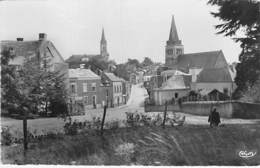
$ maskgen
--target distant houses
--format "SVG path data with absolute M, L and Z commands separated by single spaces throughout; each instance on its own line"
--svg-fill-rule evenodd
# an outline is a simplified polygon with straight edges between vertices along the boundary
M 72 103 L 77 104 L 73 110 L 74 111 L 86 111 L 90 108 L 95 108 L 107 106 L 108 107 L 113 107 L 122 105 L 126 103 L 130 95 L 131 87 L 130 83 L 121 78 L 120 78 L 113 74 L 113 72 L 116 68 L 113 61 L 109 61 L 109 55 L 107 49 L 107 42 L 105 38 L 104 30 L 102 30 L 102 34 L 100 44 L 100 54 L 90 55 L 85 54 L 79 55 L 73 55 L 66 60 L 69 66 L 71 91 L 71 94 L 72 100 L 77 100 Z M 76 88 L 77 96 L 73 96 L 76 95 L 72 91 L 75 91 L 75 86 Z M 92 89 L 95 88 L 95 90 Z

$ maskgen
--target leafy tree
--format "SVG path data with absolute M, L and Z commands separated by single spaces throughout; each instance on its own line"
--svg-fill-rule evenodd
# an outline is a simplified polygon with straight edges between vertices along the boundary
M 128 65 L 132 65 L 136 67 L 136 68 L 140 67 L 140 64 L 138 60 L 136 59 L 128 59 L 127 63 Z
M 153 65 L 154 63 L 149 57 L 145 57 L 142 63 L 142 66 L 146 67 L 145 66 Z
M 259 45 L 260 39 L 259 35 L 260 31 L 260 2 L 255 0 L 209 0 L 208 4 L 219 7 L 217 12 L 210 12 L 213 16 L 220 19 L 223 23 L 216 25 L 216 29 L 219 29 L 218 34 L 223 34 L 226 36 L 231 37 L 237 42 L 239 42 L 242 49 L 239 58 L 240 64 L 239 62 L 236 68 L 237 70 L 237 76 L 235 80 L 238 87 L 236 91 L 237 93 L 245 91 L 252 87 L 259 78 L 260 74 L 260 58 Z M 238 37 L 238 33 L 244 33 L 243 37 Z
M 1 61 L 3 70 L 2 74 L 4 77 L 3 81 L 2 90 L 6 90 L 2 94 L 2 107 L 9 111 L 12 109 L 16 112 L 20 114 L 24 112 L 33 113 L 47 113 L 49 109 L 55 115 L 62 113 L 67 113 L 65 82 L 64 84 L 63 74 L 51 70 L 50 60 L 44 57 L 41 62 L 37 59 L 40 57 L 25 57 L 25 61 L 18 72 L 13 65 L 8 65 L 9 60 L 12 58 L 9 52 L 5 50 L 2 53 Z M 61 104 L 63 109 L 58 109 L 53 107 L 58 105 L 61 108 Z M 9 78 L 8 81 L 4 79 Z M 11 69 L 11 71 L 7 70 Z
M 129 79 L 129 73 L 127 69 L 125 64 L 119 64 L 116 66 L 115 75 L 124 79 L 128 81 Z

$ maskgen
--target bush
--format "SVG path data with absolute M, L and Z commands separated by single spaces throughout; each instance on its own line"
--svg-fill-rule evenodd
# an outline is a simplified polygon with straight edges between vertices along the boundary
M 10 129 L 9 127 L 2 127 L 1 132 L 1 144 L 3 145 L 7 145 L 7 146 L 12 144 L 14 139 L 13 138 L 11 134 Z

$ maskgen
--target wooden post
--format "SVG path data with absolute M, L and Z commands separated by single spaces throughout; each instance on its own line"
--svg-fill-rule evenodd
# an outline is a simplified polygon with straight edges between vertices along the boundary
M 164 117 L 162 125 L 164 129 L 165 127 L 166 118 L 167 110 L 167 100 L 165 103 L 165 106 Z
M 28 148 L 27 133 L 27 111 L 25 108 L 24 112 L 23 125 L 24 142 L 24 151 L 26 152 Z
M 101 126 L 101 135 L 103 135 L 103 130 L 105 119 L 106 114 L 106 110 L 107 106 L 105 104 L 104 109 L 103 116 Z

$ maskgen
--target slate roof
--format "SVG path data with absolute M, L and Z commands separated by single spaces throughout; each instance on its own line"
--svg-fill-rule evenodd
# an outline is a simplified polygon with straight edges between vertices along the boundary
M 170 75 L 190 75 L 190 74 L 182 72 L 183 71 L 175 70 L 168 70 L 161 72 L 161 74 L 162 76 L 167 75 L 167 76 Z
M 7 48 L 13 48 L 16 55 L 19 56 L 26 56 L 30 55 L 35 54 L 39 51 L 39 47 L 40 48 L 43 41 L 2 41 L 1 43 L 1 47 L 2 49 Z
M 178 69 L 187 70 L 187 69 L 192 67 L 207 68 L 214 68 L 216 64 L 216 62 L 219 56 L 221 56 L 221 54 L 223 54 L 221 50 L 217 51 L 203 52 L 197 53 L 193 53 L 180 55 L 178 58 Z
M 184 89 L 188 89 L 190 88 L 188 84 L 186 83 L 184 78 L 186 77 L 183 75 L 175 75 L 171 77 L 168 80 L 162 84 L 162 87 L 158 90 L 173 90 Z
M 100 55 L 91 54 L 89 55 L 84 54 L 80 55 L 73 55 L 66 60 L 67 63 L 74 63 L 87 62 L 88 60 L 87 59 L 89 59 L 93 57 L 99 56 Z M 86 61 L 84 61 L 84 58 L 87 58 Z
M 105 74 L 109 79 L 110 80 L 114 82 L 116 82 L 121 81 L 119 82 L 124 82 L 124 80 L 123 79 L 116 76 L 112 73 L 105 73 Z
M 88 79 L 87 80 L 99 79 L 101 78 L 89 69 L 83 69 L 77 68 L 79 69 L 69 69 L 69 78 L 86 79 L 84 80 Z
M 12 48 L 16 56 L 17 60 L 13 60 L 19 62 L 20 59 L 21 61 L 24 59 L 23 57 L 34 55 L 34 56 L 38 54 L 44 53 L 44 52 L 47 46 L 50 51 L 50 53 L 54 52 L 48 46 L 52 46 L 51 48 L 55 49 L 61 59 L 61 60 L 65 61 L 64 60 L 58 51 L 52 43 L 51 41 L 45 40 L 37 40 L 33 41 L 1 41 L 1 49 L 8 48 L 8 49 Z
M 202 70 L 197 77 L 197 83 L 214 82 L 231 82 L 233 81 L 230 73 L 228 67 L 223 67 L 225 68 L 220 68 L 204 69 Z

